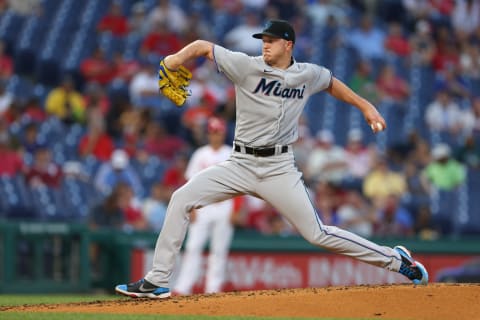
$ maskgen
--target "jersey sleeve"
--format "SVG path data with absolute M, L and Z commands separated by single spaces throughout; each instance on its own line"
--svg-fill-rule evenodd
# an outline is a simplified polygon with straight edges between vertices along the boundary
M 322 91 L 330 87 L 333 80 L 333 76 L 331 71 L 328 69 L 324 67 L 313 64 L 310 64 L 311 68 L 312 75 L 310 78 L 312 82 L 310 86 L 312 89 L 312 94 L 315 93 Z
M 251 57 L 243 53 L 239 52 L 235 52 L 227 49 L 218 45 L 214 45 L 214 58 L 218 71 L 223 73 L 233 82 L 239 84 L 243 81 L 244 78 L 247 73 L 247 68 L 249 68 L 251 64 Z

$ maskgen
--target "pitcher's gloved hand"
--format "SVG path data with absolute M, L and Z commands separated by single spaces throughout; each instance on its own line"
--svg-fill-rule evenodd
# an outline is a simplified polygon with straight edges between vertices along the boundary
M 167 98 L 173 102 L 180 107 L 185 103 L 186 99 L 190 94 L 187 88 L 190 83 L 192 76 L 191 72 L 185 67 L 181 66 L 176 70 L 171 70 L 166 67 L 164 60 L 160 61 L 160 66 L 158 74 L 159 78 L 158 83 L 160 92 Z

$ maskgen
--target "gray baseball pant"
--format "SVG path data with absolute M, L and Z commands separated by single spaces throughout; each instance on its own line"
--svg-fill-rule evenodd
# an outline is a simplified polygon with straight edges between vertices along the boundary
M 167 211 L 167 215 L 156 244 L 152 268 L 144 278 L 157 286 L 169 287 L 169 282 L 176 259 L 186 235 L 189 219 L 189 213 L 192 208 L 198 208 L 239 195 L 248 194 L 259 197 L 268 202 L 290 222 L 306 240 L 315 245 L 329 251 L 353 257 L 367 263 L 395 271 L 400 270 L 401 256 L 391 248 L 379 245 L 349 232 L 336 227 L 323 225 L 319 218 L 311 201 L 302 179 L 302 175 L 295 165 L 293 152 L 285 153 L 269 157 L 258 157 L 238 152 L 234 152 L 229 160 L 208 168 L 194 176 L 183 186 L 173 193 Z

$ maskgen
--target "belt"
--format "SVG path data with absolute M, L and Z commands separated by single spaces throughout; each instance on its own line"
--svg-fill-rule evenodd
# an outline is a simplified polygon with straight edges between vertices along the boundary
M 259 157 L 267 157 L 275 155 L 276 153 L 277 148 L 275 147 L 263 148 L 256 148 L 244 146 L 241 146 L 237 144 L 234 145 L 234 150 L 237 152 L 254 155 L 254 156 Z M 289 151 L 289 146 L 284 145 L 286 146 L 281 146 L 279 150 L 280 152 L 278 153 L 285 153 Z

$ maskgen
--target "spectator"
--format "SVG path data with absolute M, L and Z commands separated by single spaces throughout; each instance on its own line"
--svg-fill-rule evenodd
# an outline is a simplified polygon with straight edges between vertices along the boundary
M 30 187 L 41 187 L 45 186 L 51 188 L 58 188 L 60 185 L 63 173 L 61 167 L 54 163 L 52 159 L 51 151 L 46 147 L 40 147 L 42 148 L 37 148 L 34 154 L 34 159 L 33 163 L 30 167 L 26 169 L 25 176 L 26 181 Z
M 414 33 L 410 37 L 410 41 L 411 53 L 410 58 L 411 62 L 415 65 L 426 66 L 431 66 L 434 55 L 436 51 L 436 47 L 435 42 L 432 36 L 432 29 L 429 23 L 425 20 L 419 20 L 416 24 Z
M 147 20 L 145 5 L 143 2 L 139 1 L 132 6 L 132 13 L 129 18 L 129 29 L 131 33 L 135 34 L 141 38 L 142 38 L 149 32 L 150 26 L 148 19 Z
M 98 117 L 92 118 L 89 122 L 87 132 L 81 138 L 78 145 L 78 152 L 81 157 L 94 156 L 98 160 L 104 162 L 109 161 L 111 157 L 114 150 L 114 143 L 110 136 L 105 132 L 105 124 L 103 119 L 100 114 L 96 113 Z
M 461 130 L 463 126 L 463 114 L 458 104 L 452 99 L 451 94 L 448 90 L 441 88 L 437 92 L 434 100 L 427 106 L 425 114 L 425 120 L 430 130 L 437 132 L 447 132 L 453 134 L 458 134 Z
M 338 218 L 337 225 L 341 228 L 368 238 L 373 235 L 373 229 L 376 219 L 374 210 L 368 202 L 362 195 L 361 193 L 356 190 L 349 190 L 345 198 L 345 202 L 340 205 L 337 211 L 337 216 Z
M 91 109 L 98 109 L 100 113 L 99 116 L 103 117 L 108 113 L 110 106 L 110 100 L 103 87 L 97 83 L 92 82 L 86 85 L 84 98 L 87 111 Z
M 437 73 L 435 85 L 438 88 L 442 88 L 449 91 L 453 99 L 458 101 L 462 99 L 466 99 L 470 98 L 470 91 L 468 87 L 468 81 L 460 71 L 460 66 L 453 66 Z
M 38 98 L 36 97 L 32 97 L 27 100 L 23 109 L 21 117 L 22 121 L 29 122 L 34 122 L 41 123 L 46 120 L 47 116 Z
M 214 64 L 207 63 L 203 63 L 196 68 L 191 82 L 189 88 L 193 95 L 187 99 L 186 104 L 189 108 L 199 104 L 204 97 L 208 98 L 210 103 L 217 105 L 227 100 L 229 94 L 233 94 L 233 99 L 235 95 L 235 92 L 229 92 L 229 87 L 228 80 L 222 73 L 218 73 Z
M 8 124 L 11 126 L 17 125 L 21 125 L 22 124 L 23 116 L 23 107 L 24 107 L 22 103 L 19 99 L 13 99 L 12 103 L 10 105 L 7 110 L 3 113 L 2 117 L 6 122 Z
M 407 188 L 407 192 L 405 196 L 405 200 L 414 211 L 418 210 L 421 207 L 429 205 L 430 198 L 428 186 L 424 182 L 424 181 L 421 177 L 421 172 L 423 168 L 418 166 L 415 162 L 410 160 L 405 163 L 404 171 L 406 182 Z
M 183 185 L 186 181 L 185 176 L 185 172 L 189 159 L 188 153 L 183 152 L 179 152 L 175 157 L 174 161 L 172 161 L 170 166 L 166 170 L 162 180 L 162 184 L 166 187 L 168 198 L 169 199 L 174 191 Z
M 469 36 L 480 26 L 480 2 L 473 0 L 456 0 L 451 19 L 452 26 L 454 30 L 456 37 L 461 40 L 468 40 Z
M 177 135 L 171 135 L 166 131 L 165 127 L 156 122 L 152 121 L 147 125 L 143 139 L 143 150 L 149 154 L 158 157 L 167 161 L 172 161 L 177 153 L 185 150 L 187 146 L 185 142 Z
M 347 39 L 347 43 L 353 47 L 357 51 L 361 58 L 370 60 L 375 59 L 379 60 L 383 60 L 385 56 L 385 46 L 384 48 L 385 35 L 383 31 L 378 28 L 374 26 L 372 18 L 368 16 L 363 16 L 360 23 L 359 28 L 355 28 L 348 34 Z
M 211 25 L 206 20 L 203 15 L 201 11 L 194 11 L 190 12 L 187 26 L 186 31 L 183 32 L 182 37 L 182 43 L 189 43 L 194 41 L 198 39 L 210 40 L 214 39 L 213 31 Z
M 432 150 L 432 162 L 422 171 L 422 178 L 425 184 L 440 190 L 448 191 L 452 190 L 465 182 L 466 174 L 464 166 L 457 162 L 455 159 L 451 158 L 451 148 L 447 145 L 442 143 L 436 145 Z
M 34 122 L 31 122 L 25 126 L 24 131 L 23 137 L 21 142 L 23 150 L 27 153 L 33 156 L 37 150 L 44 147 L 44 145 L 40 140 L 39 142 L 38 133 L 38 124 Z
M 133 104 L 138 107 L 143 108 L 150 108 L 159 109 L 162 107 L 164 99 L 158 93 L 158 79 L 157 70 L 155 65 L 151 63 L 143 62 L 141 66 L 140 71 L 133 77 L 131 82 L 129 86 L 130 97 Z
M 97 47 L 92 54 L 92 55 L 83 60 L 80 65 L 80 72 L 87 82 L 94 82 L 104 86 L 110 83 L 114 76 L 115 69 L 111 62 L 106 58 L 105 53 L 101 47 Z
M 346 201 L 344 199 L 346 194 L 345 190 L 338 184 L 326 181 L 319 181 L 311 185 L 312 189 L 311 191 L 313 202 L 318 214 L 319 218 L 323 220 L 328 221 L 329 225 L 337 225 L 339 221 L 338 218 L 337 211 L 341 204 L 342 204 Z
M 306 177 L 307 181 L 320 181 L 339 182 L 348 175 L 348 170 L 345 151 L 341 147 L 334 144 L 334 137 L 331 131 L 327 130 L 322 130 L 317 133 L 316 139 L 317 143 L 310 155 L 307 162 L 307 166 Z
M 433 23 L 441 25 L 446 24 L 449 19 L 454 8 L 455 3 L 454 0 L 412 0 L 403 0 L 402 2 L 404 6 L 408 11 L 408 15 L 416 21 L 420 19 L 424 19 L 433 21 Z
M 150 119 L 150 114 L 148 109 L 141 110 L 135 109 L 130 109 L 123 112 L 120 118 L 120 122 L 122 131 L 121 143 L 120 144 L 122 147 L 128 154 L 131 157 L 135 156 L 137 152 L 141 146 L 141 135 Z
M 470 168 L 480 169 L 480 144 L 473 134 L 469 134 L 464 140 L 464 142 L 456 152 L 456 159 L 465 165 Z
M 114 70 L 113 81 L 120 81 L 124 84 L 129 84 L 132 78 L 139 72 L 141 67 L 138 61 L 134 59 L 126 59 L 121 52 L 115 52 L 113 56 L 113 64 Z
M 107 133 L 112 139 L 117 140 L 121 139 L 123 132 L 121 117 L 124 112 L 128 110 L 133 109 L 133 107 L 128 99 L 121 98 L 112 100 L 112 104 L 106 116 L 105 121 L 106 125 Z
M 185 111 L 182 115 L 181 122 L 183 126 L 186 130 L 186 139 L 191 145 L 195 147 L 199 147 L 205 143 L 207 138 L 206 137 L 204 128 L 208 118 L 212 116 L 216 106 L 215 101 L 212 96 L 205 92 L 203 96 L 197 105 L 192 106 Z
M 12 76 L 13 72 L 13 61 L 11 57 L 6 53 L 5 43 L 1 40 L 0 41 L 0 82 L 6 81 Z
M 461 74 L 472 79 L 478 80 L 480 77 L 480 45 L 477 43 L 471 43 L 467 41 L 463 43 L 463 47 L 460 56 L 460 66 L 459 66 Z
M 181 42 L 179 36 L 169 30 L 167 25 L 163 22 L 156 22 L 152 27 L 149 32 L 144 38 L 140 48 L 140 53 L 143 59 L 152 59 L 159 60 L 160 58 L 176 52 L 181 49 Z
M 125 200 L 121 193 L 122 185 L 117 185 L 112 191 L 103 201 L 103 202 L 93 207 L 89 215 L 88 223 L 90 230 L 96 230 L 102 228 L 110 228 L 119 230 L 123 229 L 125 221 L 125 215 L 123 209 L 125 206 Z
M 366 146 L 363 141 L 363 132 L 359 129 L 351 129 L 348 133 L 347 138 L 347 142 L 345 148 L 346 155 L 345 158 L 348 168 L 349 175 L 355 180 L 360 181 L 369 173 L 374 163 L 376 156 L 376 150 L 372 147 Z
M 410 44 L 407 38 L 403 32 L 402 25 L 398 22 L 394 22 L 389 23 L 388 29 L 388 33 L 386 36 L 384 45 L 387 52 L 395 56 L 403 58 L 409 55 L 411 51 Z
M 403 104 L 408 98 L 410 94 L 410 88 L 406 80 L 399 76 L 393 66 L 389 64 L 385 64 L 381 69 L 378 77 L 376 81 L 376 86 L 379 92 L 380 100 L 384 102 L 390 102 Z
M 235 90 L 233 86 L 226 88 L 226 100 L 223 102 L 218 104 L 215 110 L 214 114 L 222 118 L 227 121 L 227 125 L 231 131 L 229 137 L 227 141 L 233 141 L 233 133 L 235 124 L 236 114 L 236 99 Z
M 373 103 L 377 103 L 379 99 L 375 83 L 373 79 L 372 67 L 370 61 L 364 59 L 360 59 L 357 64 L 354 72 L 349 82 L 349 86 L 356 92 L 360 94 Z
M 411 161 L 413 161 L 418 168 L 422 168 L 426 166 L 431 161 L 430 152 L 430 146 L 425 139 L 424 139 L 419 135 L 412 131 L 409 136 L 411 147 L 410 151 L 407 151 L 406 154 Z
M 267 4 L 268 2 L 268 0 L 240 0 L 241 4 L 242 2 L 243 7 L 245 7 L 257 10 L 263 10 Z
M 306 14 L 310 19 L 315 27 L 321 28 L 327 24 L 331 16 L 341 25 L 345 24 L 346 19 L 346 15 L 344 10 L 339 6 L 338 2 L 333 1 L 329 0 L 317 0 L 315 1 L 311 1 L 305 8 Z
M 166 210 L 169 198 L 168 192 L 165 187 L 162 183 L 158 182 L 152 186 L 149 197 L 144 200 L 142 206 L 142 212 L 147 222 L 149 227 L 153 231 L 158 232 L 161 230 L 165 218 Z
M 150 13 L 147 19 L 148 22 L 151 27 L 157 26 L 160 24 L 164 26 L 168 26 L 174 33 L 180 34 L 186 30 L 187 24 L 187 17 L 181 8 L 168 0 L 158 0 L 157 4 Z
M 7 0 L 9 4 L 9 9 L 20 15 L 26 16 L 34 14 L 40 14 L 42 11 L 42 4 L 40 0 L 24 0 L 20 1 L 12 0 Z
M 377 223 L 376 223 L 374 232 L 375 236 L 386 237 L 408 237 L 414 235 L 414 221 L 410 212 L 402 206 L 398 195 L 393 194 L 387 196 L 386 200 L 378 212 Z
M 464 116 L 464 120 L 465 132 L 468 134 L 473 134 L 473 136 L 477 138 L 480 137 L 480 96 L 476 96 L 471 99 L 471 107 L 465 111 Z
M 57 117 L 67 124 L 78 123 L 83 123 L 85 119 L 85 102 L 83 97 L 79 92 L 75 90 L 73 79 L 67 75 L 63 80 L 61 84 L 52 90 L 51 90 L 46 99 L 46 112 Z
M 382 208 L 385 202 L 389 196 L 393 196 L 402 197 L 406 191 L 406 182 L 403 174 L 392 171 L 388 166 L 387 160 L 383 157 L 378 157 L 373 169 L 365 178 L 363 182 L 363 194 L 374 204 L 376 208 Z
M 133 190 L 129 183 L 121 182 L 119 184 L 119 189 L 121 200 L 124 204 L 123 209 L 125 217 L 125 222 L 124 229 L 127 231 L 139 231 L 146 230 L 148 226 L 148 222 L 143 215 L 141 208 L 141 201 L 136 198 L 134 194 Z
M 250 210 L 247 217 L 246 226 L 247 228 L 252 229 L 264 235 L 274 235 L 281 236 L 290 235 L 294 232 L 290 224 L 284 220 L 284 218 L 268 203 L 262 200 L 261 205 L 256 205 L 256 207 Z
M 445 70 L 449 68 L 457 68 L 460 62 L 460 52 L 454 40 L 449 38 L 449 36 L 445 36 L 448 37 L 444 42 L 437 41 L 436 49 L 437 49 L 433 57 L 432 62 L 433 67 L 436 72 L 440 72 Z M 446 33 L 449 31 L 443 31 Z
M 251 10 L 247 10 L 245 14 L 243 23 L 240 23 L 226 34 L 224 40 L 227 45 L 232 48 L 232 50 L 243 52 L 250 55 L 256 55 L 260 54 L 261 50 L 261 46 L 259 42 L 254 38 L 250 35 L 258 33 L 262 31 L 262 27 L 259 21 L 258 13 Z
M 407 12 L 407 13 L 411 20 L 416 21 L 420 20 L 421 19 L 429 20 L 430 16 L 431 16 L 433 11 L 433 7 L 429 0 L 402 0 L 402 3 Z
M 127 35 L 129 31 L 129 27 L 127 18 L 123 15 L 122 10 L 121 3 L 116 0 L 111 3 L 108 13 L 102 17 L 97 26 L 97 32 L 110 32 L 114 36 L 118 37 L 122 37 Z
M 10 107 L 13 102 L 14 98 L 14 97 L 10 92 L 6 90 L 6 85 L 8 84 L 4 81 L 0 79 L 0 116 L 2 116 Z
M 0 131 L 0 158 L 2 159 L 0 162 L 0 177 L 2 176 L 13 177 L 23 172 L 23 163 L 22 158 L 19 153 L 11 148 L 10 138 L 7 131 Z M 1 120 L 0 119 L 0 123 L 5 121 Z
M 118 149 L 112 153 L 110 162 L 106 162 L 101 165 L 94 179 L 95 187 L 104 195 L 110 194 L 117 184 L 122 182 L 131 186 L 136 197 L 141 198 L 143 194 L 143 189 L 141 185 L 139 177 L 129 163 L 129 156 L 124 150 Z
M 315 203 L 317 214 L 320 220 L 327 225 L 335 226 L 339 224 L 339 219 L 337 213 L 337 207 L 335 202 L 333 198 L 327 197 L 317 196 L 315 199 Z

